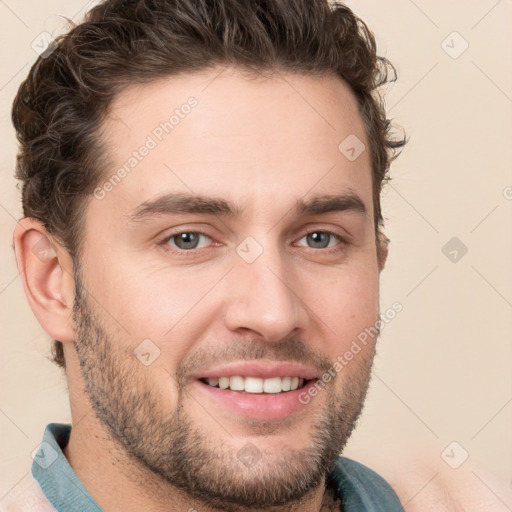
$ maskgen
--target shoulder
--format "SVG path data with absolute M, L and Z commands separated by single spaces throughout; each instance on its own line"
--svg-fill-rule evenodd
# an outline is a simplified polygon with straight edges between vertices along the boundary
M 433 455 L 439 450 L 432 450 L 431 455 L 423 451 L 414 453 L 407 454 L 396 453 L 393 461 L 381 461 L 377 463 L 380 470 L 397 494 L 407 512 L 453 512 L 457 511 L 474 512 L 502 512 L 512 505 L 512 493 L 508 482 L 504 481 L 482 467 L 476 462 L 469 460 L 456 469 L 452 469 L 441 458 Z
M 55 512 L 55 510 L 46 497 L 37 482 L 33 477 L 31 473 L 28 473 L 0 502 L 0 512 Z

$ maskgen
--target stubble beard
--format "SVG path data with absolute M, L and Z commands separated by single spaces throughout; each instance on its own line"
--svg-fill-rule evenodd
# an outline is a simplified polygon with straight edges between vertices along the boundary
M 237 446 L 218 438 L 213 438 L 207 424 L 198 425 L 193 422 L 185 408 L 188 396 L 185 380 L 178 376 L 187 374 L 187 368 L 179 368 L 176 373 L 177 401 L 174 410 L 166 410 L 166 403 L 150 380 L 151 369 L 143 366 L 131 353 L 122 351 L 123 341 L 110 334 L 87 302 L 84 289 L 75 275 L 76 292 L 74 315 L 76 333 L 75 346 L 86 391 L 95 414 L 113 441 L 133 464 L 137 465 L 148 475 L 157 475 L 170 486 L 211 507 L 228 511 L 283 506 L 297 504 L 322 483 L 331 464 L 344 447 L 353 430 L 362 410 L 370 379 L 374 350 L 352 362 L 350 379 L 345 377 L 342 392 L 335 394 L 334 380 L 319 393 L 328 393 L 324 408 L 317 412 L 310 427 L 309 443 L 303 449 L 295 450 L 284 447 L 280 453 L 262 448 L 259 460 L 252 466 L 243 464 L 237 453 L 247 441 L 241 441 Z M 272 350 L 272 356 L 292 358 L 292 353 L 301 354 L 304 363 L 304 344 L 298 340 L 289 340 L 281 345 L 286 348 L 281 352 L 278 344 Z M 256 340 L 242 348 L 245 359 L 260 358 L 266 354 Z M 328 360 L 322 360 L 323 367 L 332 366 Z

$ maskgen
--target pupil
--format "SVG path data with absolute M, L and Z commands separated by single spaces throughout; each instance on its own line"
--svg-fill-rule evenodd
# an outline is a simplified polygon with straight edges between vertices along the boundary
M 186 249 L 194 248 L 197 244 L 198 240 L 198 238 L 197 234 L 193 233 L 181 233 L 177 238 L 177 244 L 179 248 Z
M 319 248 L 323 248 L 327 247 L 329 239 L 329 235 L 326 233 L 319 232 L 309 233 L 308 238 L 309 238 L 308 242 L 311 242 L 313 246 Z

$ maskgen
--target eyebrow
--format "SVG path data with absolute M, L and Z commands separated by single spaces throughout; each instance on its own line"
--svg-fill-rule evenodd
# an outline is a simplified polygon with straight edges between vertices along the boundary
M 242 215 L 244 210 L 231 201 L 220 198 L 191 194 L 178 193 L 174 194 L 167 194 L 150 201 L 146 201 L 137 207 L 129 217 L 132 222 L 144 221 L 151 217 L 178 213 L 199 214 L 209 214 L 236 218 Z M 333 212 L 355 212 L 366 217 L 367 209 L 361 198 L 353 192 L 343 194 L 329 195 L 319 195 L 307 200 L 299 199 L 295 204 L 293 209 L 297 215 L 305 216 L 326 214 Z

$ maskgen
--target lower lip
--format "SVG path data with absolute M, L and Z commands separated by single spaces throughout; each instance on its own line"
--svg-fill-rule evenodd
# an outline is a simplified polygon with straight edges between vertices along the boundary
M 315 380 L 309 381 L 306 385 L 301 388 L 296 390 L 272 394 L 273 393 L 248 393 L 241 391 L 236 391 L 214 387 L 197 380 L 195 383 L 201 392 L 206 394 L 209 398 L 230 408 L 238 414 L 252 419 L 273 420 L 282 419 L 304 408 L 309 404 L 302 404 L 299 397 L 307 395 L 310 387 L 314 385 Z

